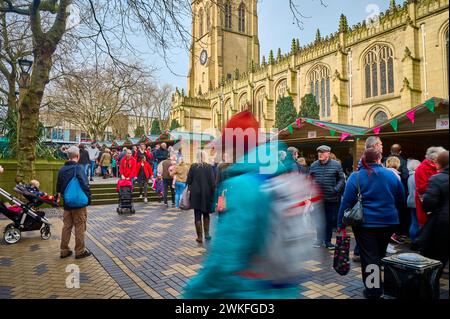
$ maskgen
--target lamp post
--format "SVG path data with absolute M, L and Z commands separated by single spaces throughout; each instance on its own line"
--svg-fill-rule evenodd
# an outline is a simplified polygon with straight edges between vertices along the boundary
M 20 122 L 21 124 L 20 117 L 21 119 L 20 113 L 21 115 L 20 107 L 24 97 L 26 94 L 29 87 L 30 79 L 30 75 L 33 63 L 33 61 L 32 60 L 24 59 L 19 59 L 18 62 L 20 68 L 19 89 L 19 97 L 18 106 L 19 114 L 17 122 L 17 146 L 19 146 L 20 130 Z

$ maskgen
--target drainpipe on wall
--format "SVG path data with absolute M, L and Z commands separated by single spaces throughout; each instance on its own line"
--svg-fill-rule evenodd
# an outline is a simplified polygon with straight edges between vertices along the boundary
M 348 84 L 349 100 L 350 120 L 350 124 L 353 125 L 353 117 L 352 102 L 353 98 L 352 93 L 352 52 L 350 48 L 348 51 L 348 68 L 349 80 Z
M 425 25 L 423 22 L 421 25 L 422 45 L 423 62 L 424 82 L 424 92 L 425 100 L 429 99 L 428 98 L 428 94 L 427 77 L 427 68 L 426 49 L 425 42 L 426 38 Z

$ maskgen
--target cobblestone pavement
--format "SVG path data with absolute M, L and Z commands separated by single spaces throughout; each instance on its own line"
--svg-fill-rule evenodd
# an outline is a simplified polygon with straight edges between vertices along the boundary
M 51 215 L 54 225 L 52 239 L 43 242 L 37 234 L 30 233 L 18 243 L 10 246 L 0 244 L 0 298 L 138 298 L 171 299 L 180 298 L 185 284 L 200 268 L 204 253 L 208 247 L 196 243 L 192 212 L 181 211 L 174 208 L 165 209 L 163 205 L 138 203 L 135 207 L 137 212 L 133 215 L 118 215 L 115 211 L 116 205 L 90 207 L 88 217 L 87 246 L 95 256 L 84 259 L 78 263 L 82 274 L 80 289 L 65 289 L 66 265 L 76 262 L 72 257 L 64 260 L 59 259 L 59 241 L 61 222 L 54 210 Z M 305 250 L 304 270 L 301 275 L 300 299 L 363 299 L 360 264 L 352 262 L 350 274 L 343 276 L 338 275 L 332 268 L 333 252 L 320 248 L 311 248 L 309 241 Z M 448 298 L 448 275 L 444 275 L 441 281 L 441 298 Z M 0 227 L 4 227 L 6 221 L 0 219 Z

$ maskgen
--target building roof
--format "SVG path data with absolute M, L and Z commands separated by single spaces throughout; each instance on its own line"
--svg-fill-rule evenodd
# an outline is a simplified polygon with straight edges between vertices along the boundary
M 187 140 L 192 141 L 209 142 L 213 140 L 215 138 L 212 135 L 203 133 L 186 132 L 174 130 L 169 133 L 170 139 L 175 140 Z

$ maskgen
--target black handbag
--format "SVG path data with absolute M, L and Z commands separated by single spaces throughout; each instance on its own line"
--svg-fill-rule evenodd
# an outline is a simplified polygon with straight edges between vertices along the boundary
M 342 223 L 347 226 L 356 226 L 360 225 L 364 223 L 364 214 L 362 201 L 362 197 L 360 189 L 359 178 L 359 173 L 357 173 L 357 189 L 358 187 L 357 203 L 350 209 L 346 209 L 344 212 L 343 218 L 342 219 Z

